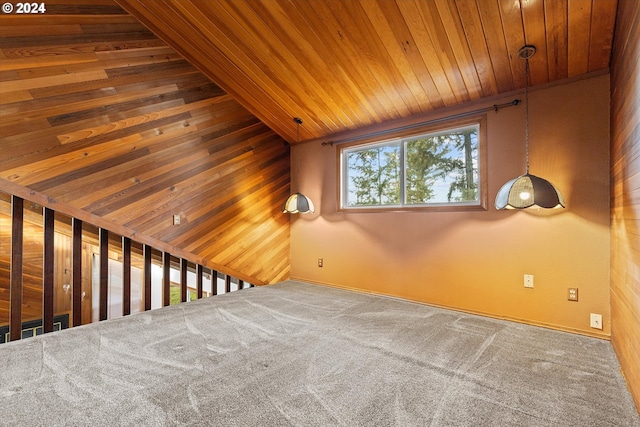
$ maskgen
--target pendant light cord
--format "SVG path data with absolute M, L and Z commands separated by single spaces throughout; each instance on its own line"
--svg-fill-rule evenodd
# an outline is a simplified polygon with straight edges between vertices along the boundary
M 526 165 L 526 173 L 529 174 L 529 89 L 529 59 L 528 56 L 525 60 L 525 72 L 526 76 L 525 89 L 525 143 Z

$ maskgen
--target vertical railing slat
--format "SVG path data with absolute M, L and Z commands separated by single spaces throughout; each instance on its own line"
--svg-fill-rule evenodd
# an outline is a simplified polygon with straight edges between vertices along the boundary
M 227 274 L 225 278 L 225 293 L 227 293 L 231 292 L 231 276 Z
M 171 256 L 169 252 L 164 252 L 163 255 L 163 306 L 170 306 L 170 268 Z
M 148 245 L 144 245 L 143 249 L 144 263 L 144 289 L 145 307 L 145 311 L 151 310 L 151 301 L 152 303 L 151 294 L 151 280 L 152 276 L 151 271 L 152 261 L 151 263 L 152 248 Z
M 196 281 L 197 295 L 197 299 L 201 299 L 203 296 L 203 267 L 201 264 L 197 264 L 196 269 Z
M 187 260 L 183 258 L 181 258 L 180 267 L 180 273 L 181 295 L 181 302 L 186 302 L 187 300 Z
M 218 273 L 216 270 L 212 269 L 211 271 L 212 291 L 212 296 L 216 296 L 218 293 L 217 294 L 218 278 Z
M 131 239 L 123 236 L 122 239 L 122 257 L 123 261 L 122 265 L 123 271 L 123 316 L 128 316 L 131 312 Z
M 23 207 L 24 203 L 23 199 L 14 195 L 12 198 L 12 234 L 11 257 L 10 290 L 10 341 L 16 341 L 21 339 L 22 323 L 23 261 L 23 228 L 24 216 Z
M 108 281 L 109 277 L 108 272 L 108 230 L 100 228 L 99 231 L 99 303 L 99 321 L 107 320 L 108 314 Z
M 55 213 L 52 209 L 44 208 L 44 212 L 43 216 L 44 222 L 43 268 L 43 333 L 53 332 L 54 319 L 54 231 L 55 223 L 54 219 Z
M 72 323 L 73 327 L 82 325 L 82 251 L 82 221 L 73 217 L 72 224 L 72 304 L 73 318 Z

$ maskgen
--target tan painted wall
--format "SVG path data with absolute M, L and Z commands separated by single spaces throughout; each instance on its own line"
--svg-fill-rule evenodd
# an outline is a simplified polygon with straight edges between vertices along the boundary
M 317 206 L 316 214 L 295 216 L 292 220 L 291 239 L 291 278 L 395 296 L 448 307 L 598 336 L 610 336 L 609 306 L 609 75 L 531 91 L 530 96 L 530 149 L 531 173 L 547 178 L 562 190 L 568 209 L 557 211 L 496 211 L 492 204 L 499 187 L 508 180 L 524 172 L 524 106 L 514 107 L 487 113 L 489 210 L 479 212 L 336 213 L 336 148 L 313 143 L 296 146 L 292 155 L 293 187 L 310 196 Z M 589 313 L 603 314 L 604 330 L 600 331 L 589 328 Z M 579 302 L 567 302 L 567 287 L 579 287 Z M 534 289 L 523 288 L 523 274 L 534 274 Z M 317 258 L 324 258 L 324 268 L 317 267 Z M 512 101 L 510 97 L 487 104 Z

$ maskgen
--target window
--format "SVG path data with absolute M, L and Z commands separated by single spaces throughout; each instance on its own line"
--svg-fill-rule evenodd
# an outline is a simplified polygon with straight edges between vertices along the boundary
M 476 120 L 454 128 L 435 130 L 427 133 L 375 143 L 362 144 L 345 147 L 340 150 L 341 174 L 341 209 L 394 208 L 405 208 L 476 209 L 486 207 L 483 181 L 481 172 L 485 166 L 481 164 L 482 154 L 481 120 Z

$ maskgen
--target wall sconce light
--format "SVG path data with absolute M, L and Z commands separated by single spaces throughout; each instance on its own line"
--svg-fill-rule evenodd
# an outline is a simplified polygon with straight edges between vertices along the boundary
M 525 141 L 526 163 L 526 173 L 505 183 L 498 192 L 496 197 L 495 204 L 496 209 L 500 210 L 507 209 L 525 209 L 530 207 L 551 209 L 556 208 L 565 208 L 565 203 L 560 192 L 553 184 L 546 180 L 529 173 L 529 157 L 528 106 L 529 70 L 529 58 L 535 54 L 536 50 L 535 46 L 529 45 L 525 45 L 519 50 L 518 55 L 520 58 L 525 60 L 526 78 L 525 93 Z
M 314 213 L 315 209 L 313 204 L 311 200 L 300 192 L 297 192 L 290 195 L 284 205 L 283 209 L 283 213 Z M 299 131 L 302 121 L 299 117 L 294 117 L 294 121 L 297 125 L 297 137 L 296 139 L 299 143 Z

